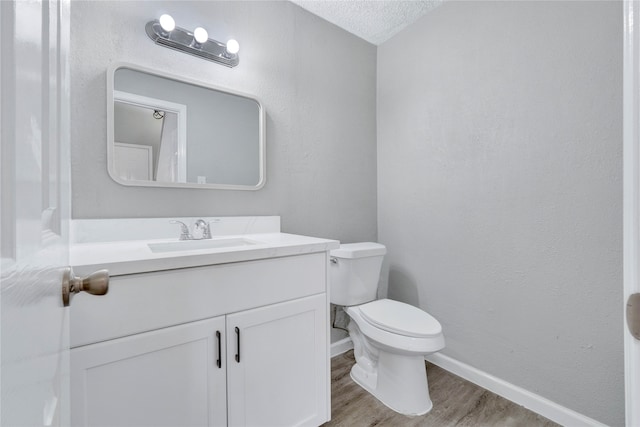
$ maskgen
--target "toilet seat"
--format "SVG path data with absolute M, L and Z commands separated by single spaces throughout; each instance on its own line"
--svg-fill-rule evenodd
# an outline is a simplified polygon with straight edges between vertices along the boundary
M 440 323 L 432 316 L 418 308 L 408 304 L 388 299 L 381 299 L 358 306 L 362 318 L 376 327 L 385 331 L 409 337 L 420 338 L 431 338 L 442 334 L 442 329 Z
M 406 330 L 401 333 L 386 330 L 370 321 L 366 319 L 363 315 L 362 307 L 372 303 L 367 303 L 360 306 L 351 306 L 343 308 L 361 332 L 373 346 L 395 354 L 425 354 L 441 350 L 444 346 L 444 337 L 442 332 L 420 337 L 413 336 L 409 336 Z M 437 319 L 433 319 L 436 324 L 433 331 L 442 329 Z M 372 315 L 370 312 L 369 318 L 370 320 Z M 380 318 L 376 318 L 379 324 Z M 387 325 L 386 329 L 391 329 Z M 398 330 L 397 325 L 394 329 Z

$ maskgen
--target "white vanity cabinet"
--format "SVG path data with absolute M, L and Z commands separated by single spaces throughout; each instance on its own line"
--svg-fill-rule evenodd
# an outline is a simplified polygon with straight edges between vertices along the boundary
M 302 255 L 112 277 L 109 294 L 99 298 L 79 294 L 71 304 L 71 396 L 72 424 L 79 426 L 270 426 L 319 425 L 330 419 L 327 274 L 327 252 L 319 252 Z

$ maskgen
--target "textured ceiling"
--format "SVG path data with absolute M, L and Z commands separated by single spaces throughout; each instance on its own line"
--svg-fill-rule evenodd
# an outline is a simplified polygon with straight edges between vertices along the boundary
M 289 0 L 314 14 L 362 38 L 375 45 L 379 45 L 415 21 L 427 12 L 442 4 L 442 0 L 298 0 Z

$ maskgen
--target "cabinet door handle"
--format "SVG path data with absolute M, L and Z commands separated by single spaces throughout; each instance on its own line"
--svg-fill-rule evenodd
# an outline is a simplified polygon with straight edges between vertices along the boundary
M 237 338 L 237 352 L 235 356 L 235 359 L 239 364 L 240 360 L 240 331 L 238 327 L 235 327 L 235 331 Z
M 216 363 L 218 368 L 221 368 L 222 363 L 221 356 L 222 358 L 221 345 L 221 335 L 220 331 L 216 331 L 216 335 L 218 347 L 218 354 Z

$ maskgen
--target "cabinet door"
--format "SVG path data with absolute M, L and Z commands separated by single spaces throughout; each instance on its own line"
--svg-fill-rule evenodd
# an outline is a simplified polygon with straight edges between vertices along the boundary
M 230 426 L 280 426 L 319 425 L 329 419 L 329 383 L 327 333 L 327 308 L 326 294 L 313 296 L 237 313 L 227 316 L 228 382 L 228 418 Z
M 225 355 L 224 341 L 225 317 L 215 318 L 135 335 L 77 348 L 71 350 L 71 368 L 72 425 L 77 426 L 226 426 L 226 360 L 222 359 L 218 367 L 218 354 Z

